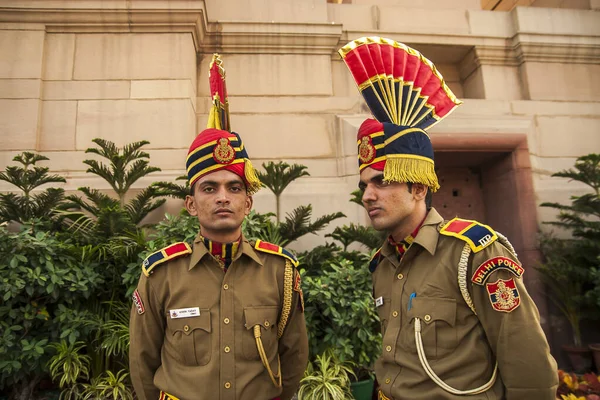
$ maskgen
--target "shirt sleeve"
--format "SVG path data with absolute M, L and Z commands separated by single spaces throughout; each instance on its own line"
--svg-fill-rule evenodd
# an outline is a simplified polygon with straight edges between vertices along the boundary
M 502 378 L 507 400 L 555 400 L 558 383 L 557 364 L 551 355 L 547 340 L 541 327 L 538 309 L 525 288 L 522 277 L 523 270 L 517 260 L 502 244 L 496 242 L 473 256 L 472 269 L 473 282 L 472 287 L 474 305 L 492 350 L 498 362 L 499 374 Z
M 301 295 L 301 291 L 294 290 L 291 315 L 283 334 L 279 341 L 279 354 L 281 363 L 282 375 L 282 388 L 281 400 L 287 400 L 291 399 L 298 388 L 308 362 L 308 340 L 303 309 L 303 305 Z M 294 278 L 299 273 L 294 268 Z
M 155 400 L 159 398 L 160 392 L 154 385 L 153 381 L 155 373 L 161 364 L 161 351 L 165 329 L 165 319 L 149 279 L 142 273 L 136 290 L 133 295 L 133 304 L 130 316 L 130 343 L 129 358 L 131 378 L 138 400 Z

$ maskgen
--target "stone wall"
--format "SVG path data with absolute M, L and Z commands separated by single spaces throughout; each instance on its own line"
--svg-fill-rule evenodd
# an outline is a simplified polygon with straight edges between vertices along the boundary
M 481 0 L 387 1 L 352 0 L 351 4 L 330 4 L 324 0 L 170 0 L 64 0 L 2 1 L 0 12 L 0 170 L 11 163 L 12 156 L 23 150 L 36 150 L 50 157 L 50 169 L 69 178 L 64 187 L 71 192 L 83 184 L 105 189 L 102 182 L 84 173 L 85 150 L 97 136 L 122 144 L 136 140 L 148 140 L 151 163 L 163 169 L 139 185 L 156 180 L 170 180 L 184 173 L 183 159 L 193 136 L 205 126 L 209 107 L 207 69 L 212 52 L 221 52 L 226 70 L 233 129 L 241 133 L 256 165 L 271 159 L 306 164 L 312 176 L 294 183 L 283 195 L 282 206 L 285 213 L 300 204 L 313 203 L 316 215 L 340 210 L 349 217 L 340 223 L 367 221 L 360 207 L 347 201 L 357 182 L 354 134 L 367 112 L 350 76 L 335 50 L 359 36 L 378 35 L 392 38 L 415 47 L 436 64 L 464 105 L 430 132 L 433 137 L 471 136 L 480 138 L 491 134 L 526 135 L 536 201 L 565 201 L 583 187 L 549 176 L 557 170 L 570 167 L 578 156 L 600 149 L 600 13 L 587 9 L 518 8 L 503 12 L 481 10 Z M 256 196 L 255 206 L 260 212 L 274 209 L 274 198 L 266 189 Z M 323 241 L 318 235 L 295 244 L 299 250 Z M 555 212 L 538 207 L 538 223 L 553 218 Z M 173 203 L 158 212 L 175 211 L 180 205 Z M 3 182 L 0 190 L 10 189 Z

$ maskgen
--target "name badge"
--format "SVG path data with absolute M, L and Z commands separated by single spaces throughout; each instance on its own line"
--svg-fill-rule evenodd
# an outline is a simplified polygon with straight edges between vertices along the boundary
M 377 307 L 379 307 L 383 305 L 384 301 L 383 302 L 383 297 L 378 297 L 375 301 L 376 308 Z
M 170 316 L 172 319 L 183 318 L 195 317 L 200 316 L 200 312 L 199 307 L 194 307 L 190 308 L 174 309 L 169 311 Z

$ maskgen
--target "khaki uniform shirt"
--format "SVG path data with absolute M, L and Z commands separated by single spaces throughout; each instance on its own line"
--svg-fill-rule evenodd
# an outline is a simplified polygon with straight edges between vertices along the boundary
M 486 287 L 471 284 L 472 271 L 489 259 L 498 256 L 514 259 L 510 252 L 497 241 L 470 256 L 467 277 L 468 287 L 477 315 L 467 305 L 461 294 L 457 279 L 458 264 L 465 242 L 458 238 L 441 235 L 439 231 L 444 224 L 443 218 L 432 208 L 413 243 L 399 262 L 395 251 L 387 242 L 381 250 L 381 258 L 373 274 L 375 300 L 382 296 L 383 303 L 377 307 L 382 326 L 383 340 L 383 355 L 376 361 L 375 370 L 380 388 L 386 396 L 395 399 L 426 400 L 460 399 L 555 400 L 558 381 L 556 363 L 550 354 L 546 338 L 540 326 L 538 311 L 520 279 L 507 270 L 495 270 L 487 282 L 514 278 L 520 297 L 520 305 L 510 312 L 497 311 L 493 308 Z M 492 375 L 496 359 L 498 363 L 498 377 L 493 387 L 484 393 L 466 396 L 453 395 L 439 387 L 426 373 L 418 357 L 415 336 L 415 317 L 420 318 L 422 326 L 422 339 L 426 356 L 432 369 L 442 380 L 455 389 L 464 390 L 474 389 L 488 382 Z
M 285 257 L 256 251 L 245 239 L 225 274 L 198 236 L 193 244 L 193 253 L 169 261 L 156 267 L 148 278 L 142 274 L 137 288 L 144 312 L 140 315 L 134 304 L 130 321 L 130 365 L 132 382 L 140 400 L 157 400 L 161 390 L 182 400 L 264 400 L 278 397 L 282 400 L 289 400 L 296 391 L 307 364 L 308 346 L 304 315 L 299 304 L 299 295 L 294 290 L 292 309 L 284 334 L 277 340 L 278 323 L 282 306 Z M 281 389 L 274 385 L 260 359 L 252 329 L 257 323 L 261 326 L 262 340 L 272 371 L 277 374 L 280 357 L 283 384 Z M 199 307 L 199 316 L 172 319 L 170 311 Z

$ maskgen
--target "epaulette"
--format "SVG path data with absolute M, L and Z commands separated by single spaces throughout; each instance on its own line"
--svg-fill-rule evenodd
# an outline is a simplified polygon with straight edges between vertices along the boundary
M 179 242 L 173 244 L 158 251 L 153 253 L 146 258 L 142 265 L 144 275 L 148 277 L 152 274 L 154 268 L 159 265 L 170 260 L 180 257 L 180 256 L 192 253 L 192 250 L 189 244 L 184 242 Z
M 480 223 L 476 221 L 454 218 L 441 228 L 440 234 L 448 236 L 452 236 L 460 239 L 468 243 L 474 253 L 476 253 L 482 250 L 498 239 L 496 232 L 488 226 Z
M 381 249 L 380 247 L 374 254 L 371 258 L 370 262 L 369 263 L 369 270 L 372 274 L 374 272 L 378 265 L 380 261 L 380 257 Z
M 292 253 L 281 247 L 277 245 L 259 240 L 257 240 L 254 246 L 255 249 L 262 252 L 278 255 L 283 257 L 291 261 L 294 267 L 297 267 L 299 263 L 296 257 Z

